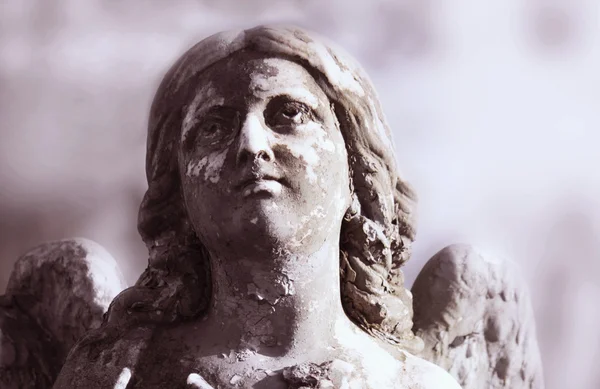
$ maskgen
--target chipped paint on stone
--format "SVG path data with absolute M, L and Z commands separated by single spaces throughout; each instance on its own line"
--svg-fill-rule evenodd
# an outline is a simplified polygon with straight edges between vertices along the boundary
M 317 165 L 320 159 L 316 151 L 316 147 L 318 144 L 314 139 L 310 139 L 303 143 L 298 143 L 294 144 L 294 148 L 288 148 L 291 154 L 298 159 L 302 159 L 309 165 Z
M 187 385 L 192 385 L 199 389 L 214 389 L 213 386 L 208 383 L 203 377 L 196 373 L 191 373 L 188 377 L 186 383 L 187 381 Z
M 326 75 L 333 84 L 338 86 L 343 90 L 351 91 L 361 97 L 365 95 L 364 90 L 358 81 L 351 72 L 340 68 L 325 46 L 316 42 L 312 42 L 308 44 L 312 48 L 319 58 Z
M 268 90 L 269 86 L 268 76 L 261 72 L 254 72 L 250 75 L 251 80 L 249 88 L 255 92 L 264 91 Z M 264 64 L 269 64 L 265 59 Z
M 132 373 L 130 369 L 126 367 L 121 371 L 121 372 L 114 387 L 114 389 L 125 389 L 131 378 Z
M 314 167 L 318 166 L 320 159 L 320 152 L 336 153 L 336 146 L 327 133 L 318 123 L 311 122 L 304 126 L 303 131 L 310 132 L 315 135 L 301 142 L 297 142 L 286 146 L 289 152 L 296 158 L 304 161 L 306 175 L 310 183 L 316 183 L 318 178 L 314 170 Z
M 230 384 L 235 385 L 239 384 L 243 379 L 244 378 L 239 375 L 236 374 L 232 376 L 229 382 Z
M 279 94 L 285 94 L 294 99 L 296 99 L 306 103 L 313 109 L 317 109 L 320 103 L 318 97 L 314 95 L 306 88 L 282 88 Z M 250 89 L 257 91 L 267 91 L 269 87 L 268 82 L 269 77 L 259 72 L 255 72 L 251 74 L 251 80 Z M 263 61 L 264 64 L 276 68 L 278 67 L 278 59 L 270 58 L 265 58 Z M 289 75 L 279 73 L 278 75 L 285 77 Z
M 208 156 L 204 157 L 198 161 L 193 160 L 189 162 L 187 166 L 186 175 L 189 177 L 195 177 L 199 176 L 201 170 L 207 165 L 208 161 Z
M 228 148 L 219 152 L 211 153 L 208 157 L 208 165 L 206 168 L 204 175 L 204 180 L 212 182 L 214 184 L 218 183 L 220 179 L 221 170 L 227 156 Z
M 257 272 L 253 274 L 253 283 L 248 285 L 248 294 L 253 295 L 260 301 L 265 300 L 271 305 L 276 305 L 282 297 L 290 296 L 295 293 L 295 289 L 292 280 L 283 274 L 271 274 L 273 273 L 266 274 L 262 272 Z
M 185 142 L 186 139 L 189 132 L 194 126 L 198 124 L 199 120 L 198 118 L 203 114 L 205 110 L 213 106 L 224 105 L 224 98 L 217 96 L 215 90 L 211 84 L 208 83 L 203 85 L 194 98 L 187 109 L 182 123 L 181 132 L 181 142 Z
M 175 282 L 173 284 L 182 285 L 180 289 L 156 288 L 156 294 L 150 297 L 160 297 L 169 294 L 173 298 L 167 301 L 170 305 L 163 303 L 162 308 L 168 309 L 171 306 L 187 308 L 191 305 L 188 296 L 220 299 L 215 309 L 208 312 L 205 323 L 209 329 L 222 329 L 228 321 L 234 323 L 233 335 L 223 334 L 222 339 L 209 339 L 220 347 L 219 350 L 235 348 L 235 361 L 224 360 L 211 360 L 218 367 L 210 371 L 221 375 L 215 378 L 215 385 L 227 386 L 232 375 L 242 375 L 231 363 L 244 362 L 253 367 L 267 367 L 281 369 L 281 366 L 268 365 L 279 358 L 259 360 L 255 351 L 262 345 L 282 344 L 282 349 L 293 350 L 289 360 L 300 359 L 314 350 L 319 359 L 340 356 L 344 362 L 336 369 L 342 372 L 339 387 L 344 389 L 367 389 L 399 387 L 390 377 L 397 377 L 400 372 L 398 363 L 368 335 L 349 322 L 340 304 L 340 290 L 338 289 L 340 243 L 339 231 L 332 235 L 333 228 L 338 228 L 343 214 L 339 209 L 334 223 L 323 223 L 314 227 L 302 221 L 300 226 L 292 226 L 297 229 L 296 238 L 301 235 L 300 243 L 306 237 L 312 235 L 318 243 L 327 249 L 314 256 L 314 252 L 304 255 L 308 251 L 289 250 L 286 244 L 289 243 L 287 235 L 283 243 L 279 242 L 279 236 L 268 236 L 281 245 L 273 248 L 268 246 L 264 256 L 253 255 L 236 262 L 238 256 L 215 258 L 219 254 L 218 244 L 227 243 L 235 247 L 236 237 L 227 236 L 224 227 L 216 232 L 215 247 L 210 247 L 210 239 L 197 231 L 188 231 L 206 240 L 204 243 L 211 254 L 206 258 L 211 267 L 213 286 L 212 292 L 204 290 L 192 290 L 198 285 L 187 281 L 188 279 L 197 280 L 195 277 L 184 277 L 184 274 L 177 274 L 177 265 L 172 268 Z M 301 59 L 304 66 L 311 64 L 311 68 L 324 74 L 330 84 L 325 92 L 330 100 L 335 100 L 343 105 L 346 100 L 372 93 L 367 79 L 362 79 L 359 70 L 341 57 L 340 58 L 325 46 L 317 43 L 311 43 L 311 39 L 298 38 L 295 30 L 259 29 L 246 33 L 255 40 L 247 47 L 251 51 L 258 47 L 262 52 L 274 52 Z M 285 211 L 296 211 L 295 220 L 315 211 L 313 218 L 321 218 L 323 210 L 315 209 L 312 200 L 317 199 L 323 203 L 325 211 L 331 215 L 332 209 L 340 204 L 346 196 L 335 189 L 332 190 L 327 186 L 332 184 L 321 177 L 316 177 L 325 171 L 325 159 L 328 164 L 333 163 L 336 168 L 345 167 L 341 162 L 347 162 L 340 154 L 346 150 L 338 144 L 344 142 L 339 133 L 329 139 L 331 132 L 326 132 L 323 128 L 314 128 L 315 123 L 297 127 L 299 131 L 306 131 L 304 138 L 291 136 L 285 139 L 290 142 L 280 142 L 291 151 L 286 157 L 295 156 L 299 161 L 294 161 L 294 171 L 289 172 L 304 180 L 306 174 L 308 181 L 318 184 L 310 194 L 289 205 L 282 201 L 280 204 Z M 181 62 L 181 67 L 171 74 L 175 74 L 175 80 L 166 79 L 165 84 L 174 87 L 181 85 L 184 75 L 199 74 L 203 68 L 197 63 L 212 64 L 216 60 L 228 58 L 231 54 L 232 40 L 228 38 L 215 44 L 214 40 L 208 42 L 209 50 L 201 43 Z M 187 174 L 204 177 L 204 183 L 193 182 L 191 179 L 184 183 L 184 189 L 194 187 L 196 191 L 198 187 L 215 189 L 201 184 L 209 183 L 229 183 L 230 177 L 220 176 L 227 156 L 227 150 L 207 152 L 208 158 L 203 166 L 199 167 L 200 161 L 197 161 L 195 166 L 181 164 Z M 187 110 L 181 128 L 181 138 L 183 141 L 200 118 L 198 108 L 203 109 L 211 104 L 223 104 L 223 101 L 214 96 L 214 91 L 207 85 L 194 97 L 194 100 Z M 149 150 L 158 150 L 157 153 L 171 149 L 164 144 L 168 136 L 160 132 L 165 131 L 159 123 L 164 123 L 165 115 L 171 115 L 173 107 L 159 98 L 151 116 L 152 119 L 149 141 Z M 370 131 L 376 138 L 384 127 L 371 128 L 383 123 L 376 112 L 362 112 L 365 104 L 347 104 L 349 110 L 356 110 L 347 114 L 361 116 L 364 128 L 351 128 L 344 134 L 356 139 L 362 136 L 350 132 Z M 150 271 L 160 269 L 158 265 L 163 265 L 173 258 L 161 251 L 164 247 L 152 246 L 153 237 L 145 240 L 151 251 Z M 159 177 L 163 170 L 169 171 L 161 163 L 168 157 L 172 159 L 172 154 L 163 158 L 159 154 L 149 155 L 149 177 Z M 385 164 L 393 165 L 393 154 L 385 149 L 385 137 L 379 150 L 379 143 L 367 146 L 378 150 L 360 151 L 360 153 L 376 154 Z M 163 200 L 168 188 L 163 184 L 168 181 L 148 182 L 153 187 L 148 192 L 150 200 Z M 394 171 L 384 171 L 379 178 L 375 177 L 372 182 L 355 183 L 357 185 L 372 186 L 366 188 L 370 195 L 374 195 L 369 189 L 378 190 L 376 178 L 391 179 L 393 186 L 398 178 Z M 202 337 L 196 337 L 198 343 L 190 340 L 189 349 L 176 347 L 173 353 L 187 353 L 185 357 L 196 356 L 195 352 L 202 347 Z M 191 201 L 185 204 L 192 227 L 198 230 L 200 225 L 211 226 L 203 215 L 192 221 L 197 215 L 192 214 Z M 384 299 L 379 299 L 378 289 L 371 293 L 365 291 L 372 306 L 379 304 L 385 309 L 389 307 Z M 180 217 L 178 213 L 172 213 L 172 215 L 152 215 L 149 209 L 142 209 L 141 215 L 165 217 L 168 222 L 179 222 L 174 217 Z M 264 264 L 265 257 L 273 261 L 270 265 L 279 270 L 260 273 L 258 270 Z M 253 245 L 266 245 L 258 238 L 246 245 L 241 245 L 241 251 L 251 251 Z M 238 49 L 246 47 L 245 32 L 234 38 Z M 183 320 L 178 311 L 175 312 L 173 332 L 183 328 L 178 326 Z M 384 242 L 384 246 L 390 242 L 385 235 L 377 241 L 355 242 L 358 245 Z M 266 78 L 257 78 L 255 87 L 258 89 L 267 87 Z M 280 208 L 275 201 L 265 202 L 267 209 L 276 210 Z M 328 378 L 322 378 L 322 387 L 330 387 L 336 384 Z M 214 205 L 220 203 L 219 198 L 211 205 L 209 216 L 217 218 Z M 254 267 L 243 268 L 239 264 L 244 259 L 253 263 Z M 361 385 L 364 376 L 376 376 L 367 385 Z M 373 203 L 371 198 L 360 198 L 366 208 Z M 156 234 L 156 231 L 141 229 L 142 233 L 148 235 Z M 379 323 L 367 321 L 376 331 Z M 231 225 L 225 217 L 220 225 Z M 337 328 L 338 321 L 343 320 L 343 329 Z M 352 316 L 352 312 L 347 313 L 355 319 L 361 319 L 360 314 Z M 359 165 L 356 177 L 364 173 Z M 344 363 L 352 364 L 352 369 L 345 369 Z M 316 298 L 319 304 L 306 305 Z M 346 181 L 336 181 L 337 184 L 341 182 L 347 191 Z M 180 244 L 183 240 L 174 240 L 172 245 Z M 183 378 L 190 370 L 179 372 Z M 374 274 L 364 272 L 360 276 L 371 276 Z M 367 252 L 366 257 L 380 253 Z M 194 264 L 182 263 L 194 269 Z M 198 198 L 199 196 L 187 196 L 186 199 Z M 326 153 L 334 152 L 336 159 Z M 172 249 L 185 249 L 185 247 L 171 247 Z M 173 231 L 160 231 L 164 235 Z M 342 291 L 345 298 L 352 297 Z M 189 331 L 190 327 L 184 327 L 182 331 Z M 300 329 L 303 331 L 297 333 L 289 333 Z M 155 277 L 152 281 L 164 281 Z M 307 311 L 319 311 L 308 315 Z M 172 91 L 165 92 L 170 98 Z M 295 92 L 304 93 L 301 88 Z M 159 302 L 153 307 L 159 309 Z M 240 275 L 234 272 L 241 269 Z M 273 139 L 282 140 L 273 135 Z M 249 387 L 253 383 L 245 382 Z M 373 206 L 381 208 L 378 203 Z M 332 342 L 336 347 L 330 348 Z M 367 224 L 359 224 L 358 228 Z M 295 296 L 286 300 L 287 296 Z M 382 276 L 378 273 L 373 276 Z

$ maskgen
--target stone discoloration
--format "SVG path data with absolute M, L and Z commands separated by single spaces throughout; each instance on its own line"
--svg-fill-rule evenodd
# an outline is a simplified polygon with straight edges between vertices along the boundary
M 91 388 L 113 386 L 124 368 L 132 370 L 128 389 L 192 385 L 218 388 L 277 389 L 309 387 L 356 389 L 404 388 L 408 389 L 459 388 L 455 380 L 440 368 L 406 351 L 419 351 L 423 343 L 412 333 L 412 296 L 404 287 L 401 265 L 408 259 L 414 234 L 412 212 L 415 196 L 397 170 L 389 131 L 371 83 L 359 66 L 342 52 L 318 41 L 299 29 L 286 27 L 259 27 L 247 31 L 214 35 L 193 47 L 170 69 L 157 93 L 150 116 L 147 169 L 149 188 L 140 207 L 139 230 L 150 252 L 149 265 L 135 286 L 121 293 L 112 304 L 103 327 L 87 334 L 71 353 L 55 388 Z
M 282 58 L 293 59 L 309 70 L 327 97 L 326 107 L 333 113 L 344 139 L 344 143 L 334 142 L 337 154 L 347 153 L 355 204 L 343 222 L 351 228 L 343 228 L 342 242 L 346 242 L 345 235 L 352 235 L 354 228 L 360 229 L 367 219 L 381 225 L 389 241 L 391 251 L 383 266 L 370 266 L 352 269 L 351 265 L 342 267 L 343 277 L 346 273 L 367 272 L 398 282 L 397 286 L 385 288 L 382 295 L 374 295 L 372 290 L 356 285 L 361 293 L 351 293 L 351 287 L 341 290 L 350 297 L 344 300 L 344 306 L 348 314 L 362 327 L 378 337 L 393 328 L 402 329 L 389 340 L 406 348 L 419 350 L 410 332 L 411 322 L 407 315 L 390 315 L 388 322 L 403 320 L 400 326 L 389 325 L 382 333 L 368 328 L 370 304 L 386 304 L 396 299 L 410 306 L 410 298 L 402 285 L 402 276 L 398 268 L 408 257 L 410 243 L 414 237 L 412 206 L 415 197 L 409 186 L 400 179 L 395 164 L 390 134 L 372 86 L 360 66 L 335 45 L 311 38 L 308 33 L 293 27 L 277 26 L 222 33 L 208 38 L 194 47 L 174 65 L 159 88 L 151 114 L 148 148 L 148 176 L 150 187 L 140 211 L 140 230 L 151 251 L 149 278 L 158 273 L 151 269 L 159 263 L 173 236 L 193 236 L 177 197 L 170 198 L 170 191 L 179 186 L 178 179 L 168 167 L 172 152 L 177 149 L 178 132 L 182 127 L 183 118 L 173 113 L 181 106 L 183 112 L 189 112 L 190 102 L 200 98 L 202 88 L 215 89 L 214 78 L 202 77 L 216 65 L 223 68 L 223 63 L 241 53 L 251 51 L 265 60 L 270 73 L 256 79 L 251 89 L 265 90 L 265 81 L 281 74 L 272 71 L 273 65 Z M 343 243 L 341 249 L 356 258 L 378 257 L 379 245 L 370 245 L 368 249 L 355 250 Z M 303 99 L 314 109 L 322 109 L 321 104 L 314 108 L 306 88 L 290 88 L 286 84 L 282 91 L 296 99 Z M 202 177 L 206 164 L 201 157 L 192 160 L 182 169 L 193 177 Z M 320 235 L 320 231 L 307 227 L 298 232 L 295 245 L 307 244 L 306 239 Z M 197 289 L 199 294 L 211 288 L 202 281 L 204 276 L 198 273 L 196 287 L 189 285 L 185 290 Z M 267 203 L 264 210 L 278 212 L 281 219 L 287 219 L 281 212 L 287 209 L 274 202 Z M 317 187 L 328 189 L 329 179 L 315 171 Z M 327 209 L 333 208 L 337 212 L 344 211 L 348 205 L 346 201 L 334 201 Z M 372 298 L 352 303 L 362 293 L 371 294 Z M 327 139 L 319 140 L 316 145 L 331 150 Z M 306 164 L 305 176 L 308 182 L 314 178 Z M 255 216 L 249 218 L 259 227 L 261 218 Z M 188 202 L 193 204 L 199 196 L 193 196 Z M 197 116 L 192 116 L 194 125 L 199 124 Z M 202 269 L 206 270 L 208 264 L 203 260 Z M 261 75 L 251 69 L 249 75 Z M 208 104 L 221 105 L 221 100 Z M 212 100 L 214 95 L 210 94 L 205 100 Z M 321 162 L 325 165 L 336 166 L 329 162 Z M 218 230 L 215 236 L 224 236 Z M 295 222 L 287 227 L 293 229 Z M 310 209 L 302 212 L 309 215 Z
M 273 306 L 279 302 L 281 298 L 293 295 L 295 292 L 293 281 L 284 274 L 276 274 L 274 275 L 257 272 L 252 275 L 253 282 L 248 285 L 248 294 L 255 297 L 259 302 L 264 300 Z
M 214 89 L 209 82 L 200 89 L 191 103 L 185 111 L 185 116 L 182 122 L 181 131 L 181 142 L 186 142 L 188 138 L 189 133 L 199 122 L 198 118 L 205 113 L 207 109 L 215 106 L 219 106 L 223 105 L 223 99 L 217 96 Z
M 142 323 L 153 323 L 150 338 L 140 338 L 140 355 L 126 358 L 132 371 L 132 385 L 160 386 L 167 382 L 177 382 L 197 371 L 213 387 L 245 387 L 286 388 L 282 369 L 301 363 L 323 363 L 340 359 L 353 366 L 363 388 L 382 387 L 372 377 L 383 376 L 387 385 L 412 387 L 400 378 L 402 369 L 408 367 L 379 346 L 373 338 L 382 339 L 392 347 L 413 347 L 416 340 L 410 330 L 410 309 L 388 311 L 411 303 L 398 268 L 407 257 L 412 236 L 411 212 L 412 192 L 398 177 L 388 130 L 378 107 L 372 107 L 376 95 L 366 75 L 342 53 L 312 39 L 299 29 L 266 27 L 209 38 L 189 51 L 169 72 L 157 94 L 151 114 L 148 148 L 148 191 L 141 206 L 139 229 L 150 250 L 150 265 L 135 287 L 123 292 L 113 304 L 105 327 L 96 334 L 100 354 L 119 356 L 126 347 L 105 337 L 105 333 L 131 331 Z M 360 351 L 332 323 L 343 321 L 359 344 L 378 353 L 392 369 L 384 373 L 376 364 L 366 362 Z M 84 346 L 75 354 L 58 387 L 80 387 L 91 380 L 76 378 L 70 373 L 85 360 Z M 102 373 L 99 367 L 86 375 L 95 378 Z M 158 374 L 152 366 L 170 367 Z M 266 368 L 276 374 L 258 375 Z M 340 267 L 340 252 L 346 259 Z M 232 384 L 232 376 L 242 377 Z
M 188 376 L 187 380 L 187 384 L 194 387 L 198 389 L 214 389 L 214 387 L 207 383 L 205 379 L 201 376 L 199 374 L 193 373 Z
M 207 159 L 208 163 L 206 166 L 204 173 L 204 180 L 209 181 L 214 184 L 219 182 L 221 170 L 227 156 L 227 150 L 224 151 L 210 154 Z

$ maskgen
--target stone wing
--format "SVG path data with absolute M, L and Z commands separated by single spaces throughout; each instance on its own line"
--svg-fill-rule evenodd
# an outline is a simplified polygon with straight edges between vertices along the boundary
M 15 264 L 9 280 L 5 295 L 0 295 L 0 388 L 49 388 L 55 380 L 70 349 L 85 332 L 100 325 L 111 301 L 126 285 L 115 261 L 106 250 L 96 243 L 86 239 L 76 238 L 40 244 L 19 258 Z
M 425 341 L 422 357 L 446 369 L 465 389 L 498 388 L 525 389 L 539 389 L 544 387 L 540 354 L 538 347 L 533 312 L 527 287 L 516 264 L 512 262 L 494 259 L 467 245 L 455 245 L 444 248 L 430 259 L 421 271 L 412 288 L 414 303 L 414 332 Z

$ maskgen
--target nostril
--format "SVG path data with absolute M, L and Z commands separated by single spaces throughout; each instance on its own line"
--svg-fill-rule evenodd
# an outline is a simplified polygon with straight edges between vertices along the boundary
M 265 150 L 262 150 L 255 153 L 245 151 L 239 154 L 237 159 L 237 163 L 241 166 L 250 163 L 254 165 L 260 162 L 273 162 L 273 155 L 269 152 Z
M 263 161 L 270 162 L 271 160 L 271 156 L 265 151 L 261 151 L 256 154 L 255 159 L 262 159 Z

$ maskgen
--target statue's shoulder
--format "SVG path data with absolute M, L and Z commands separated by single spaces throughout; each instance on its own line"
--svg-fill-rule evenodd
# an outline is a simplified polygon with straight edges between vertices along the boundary
M 154 329 L 149 326 L 131 326 L 127 328 L 117 326 L 107 325 L 89 332 L 72 348 L 54 386 L 55 389 L 68 388 L 91 388 L 124 387 L 131 378 L 134 368 L 138 365 L 150 343 Z M 115 386 L 119 381 L 124 386 Z
M 446 371 L 442 368 L 426 360 L 405 352 L 403 352 L 402 363 L 402 367 L 397 388 L 398 389 L 461 389 L 461 387 L 455 379 Z

